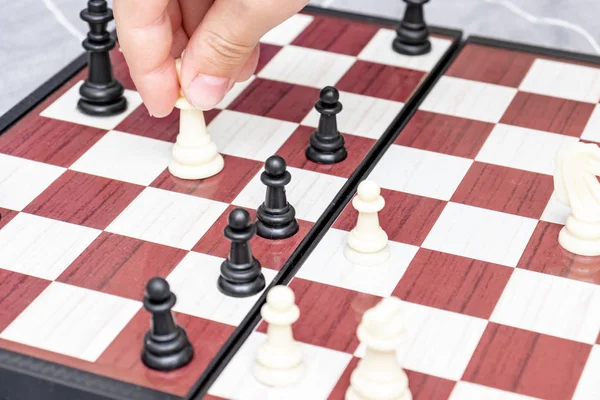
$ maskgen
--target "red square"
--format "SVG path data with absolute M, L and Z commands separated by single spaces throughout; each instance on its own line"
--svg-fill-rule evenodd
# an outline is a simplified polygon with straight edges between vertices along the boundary
M 121 132 L 129 133 L 169 142 L 175 142 L 179 131 L 179 121 L 180 111 L 175 108 L 170 114 L 163 118 L 155 118 L 150 116 L 149 112 L 145 106 L 141 105 L 114 129 Z M 205 123 L 208 125 L 218 114 L 220 110 L 214 109 L 204 112 Z
M 418 88 L 425 76 L 425 72 L 358 60 L 353 65 L 350 69 L 340 80 L 336 85 L 336 88 L 343 91 L 400 102 L 406 102 L 411 96 L 414 91 Z
M 517 266 L 519 268 L 572 279 L 589 283 L 600 284 L 600 257 L 589 257 L 576 255 L 565 250 L 558 242 L 558 235 L 563 226 L 549 222 L 539 221 L 533 233 Z
M 446 202 L 434 199 L 386 189 L 381 189 L 381 194 L 386 202 L 384 209 L 379 212 L 379 221 L 382 228 L 388 235 L 389 240 L 419 246 L 423 243 L 445 206 Z M 358 217 L 358 213 L 350 202 L 342 212 L 333 225 L 334 228 L 349 231 L 355 227 Z
M 162 189 L 228 203 L 233 201 L 250 181 L 262 168 L 262 163 L 252 160 L 233 156 L 223 155 L 225 165 L 222 171 L 216 175 L 202 180 L 188 180 L 180 179 L 172 175 L 167 169 L 159 176 L 155 180 L 150 186 Z
M 104 232 L 57 278 L 57 281 L 106 293 L 141 301 L 143 298 L 145 286 L 150 279 L 156 276 L 165 277 L 174 269 L 187 253 L 186 251 L 150 242 Z
M 319 89 L 296 85 L 288 83 L 256 78 L 234 101 L 228 108 L 235 111 L 282 120 L 299 123 L 306 117 L 315 104 L 319 97 Z
M 476 44 L 467 44 L 455 59 L 446 73 L 446 75 L 465 79 L 518 88 L 536 58 L 533 54 Z
M 139 194 L 143 190 L 142 186 L 78 172 L 67 170 L 41 194 L 25 208 L 26 212 L 75 224 L 100 229 L 105 229 Z
M 118 379 L 180 396 L 186 395 L 198 378 L 233 332 L 235 327 L 214 321 L 174 312 L 176 323 L 186 330 L 188 337 L 194 348 L 194 357 L 189 364 L 177 370 L 169 372 L 162 372 L 149 369 L 141 362 L 140 352 L 143 342 L 143 336 L 149 330 L 151 321 L 150 315 L 145 309 L 141 309 L 115 339 L 95 363 L 98 367 L 102 367 L 117 375 Z
M 553 180 L 552 176 L 512 168 L 478 162 L 474 162 L 452 197 L 451 201 L 474 206 L 536 219 L 540 218 L 553 192 Z
M 0 152 L 14 156 L 64 167 L 68 167 L 80 157 L 104 135 L 106 131 L 82 125 L 34 115 L 28 115 L 24 120 L 0 136 Z
M 313 226 L 313 223 L 301 220 L 298 220 L 299 226 L 299 231 L 293 236 L 289 238 L 281 240 L 270 240 L 262 238 L 256 235 L 250 242 L 251 250 L 254 257 L 260 262 L 262 267 L 274 270 L 279 271 Z M 194 247 L 193 251 L 212 255 L 217 257 L 226 258 L 229 252 L 231 242 L 224 237 L 223 230 L 227 226 L 229 213 L 237 207 L 230 205 L 205 234 Z M 250 209 L 246 209 L 254 220 L 257 211 Z
M 494 127 L 494 124 L 457 117 L 418 110 L 394 142 L 396 144 L 429 151 L 473 159 L 476 157 Z
M 562 400 L 571 398 L 592 347 L 591 345 L 580 343 L 507 326 L 489 323 L 463 375 L 463 380 L 529 396 L 551 400 Z
M 278 151 L 277 154 L 284 158 L 289 166 L 331 175 L 348 178 L 352 175 L 369 151 L 375 145 L 375 140 L 371 139 L 347 134 L 343 134 L 348 155 L 344 161 L 334 164 L 327 165 L 314 163 L 306 158 L 305 151 L 308 146 L 310 136 L 315 132 L 315 128 L 303 126 L 299 126 Z
M 378 26 L 351 20 L 331 17 L 318 16 L 314 16 L 314 19 L 308 27 L 293 41 L 292 45 L 301 46 L 331 52 L 344 54 L 354 56 L 358 56 L 359 54 L 379 30 Z
M 13 210 L 2 208 L 0 208 L 0 230 L 18 214 L 19 213 Z
M 294 325 L 294 338 L 301 342 L 344 352 L 352 353 L 357 349 L 359 342 L 356 335 L 356 331 L 365 311 L 376 305 L 381 299 L 380 297 L 302 279 L 294 278 L 289 285 L 295 294 L 296 303 L 300 310 L 301 317 Z M 263 320 L 257 331 L 266 332 L 266 324 Z
M 409 383 L 409 388 L 411 392 L 413 400 L 448 399 L 455 385 L 455 382 L 441 378 L 405 369 L 405 373 L 407 374 Z M 344 400 L 346 391 L 350 385 L 350 376 L 357 366 L 360 358 L 353 357 L 347 367 L 329 396 L 327 400 Z
M 490 263 L 420 248 L 401 279 L 392 294 L 404 300 L 415 303 L 481 318 L 488 319 L 493 311 L 512 273 L 512 268 L 502 266 Z
M 255 73 L 258 74 L 275 56 L 282 48 L 281 46 L 272 45 L 270 44 L 260 43 L 260 54 L 259 59 Z
M 0 332 L 10 325 L 30 304 L 37 297 L 43 292 L 50 283 L 50 281 L 2 269 L 0 269 L 0 291 L 2 295 L 0 298 Z
M 585 103 L 576 101 L 541 95 L 532 93 L 518 92 L 507 109 L 500 122 L 506 124 L 532 129 L 578 137 L 582 134 L 594 109 L 594 104 Z

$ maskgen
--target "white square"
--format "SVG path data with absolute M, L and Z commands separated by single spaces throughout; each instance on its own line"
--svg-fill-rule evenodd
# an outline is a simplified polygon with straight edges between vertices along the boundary
M 286 188 L 288 202 L 293 205 L 296 211 L 296 217 L 306 221 L 315 222 L 318 220 L 345 183 L 346 179 L 334 176 L 292 167 L 287 168 L 293 178 Z M 258 172 L 232 203 L 239 206 L 256 209 L 264 202 L 265 196 L 265 186 L 260 180 L 260 174 L 263 172 Z
M 517 89 L 459 78 L 447 76 L 442 76 L 420 106 L 421 110 L 493 123 L 499 122 L 512 101 L 517 92 Z
M 253 332 L 244 343 L 209 390 L 209 394 L 229 399 L 244 400 L 273 400 L 277 399 L 294 400 L 315 400 L 326 399 L 337 383 L 353 357 L 349 354 L 313 345 L 301 343 L 305 373 L 301 381 L 296 384 L 282 387 L 268 387 L 258 382 L 251 373 L 259 346 L 266 340 L 266 335 L 258 332 Z
M 600 398 L 600 381 L 597 376 L 600 376 L 600 346 L 594 345 L 592 348 L 584 368 L 572 399 L 575 400 L 588 400 Z
M 190 250 L 208 230 L 229 205 L 223 203 L 194 196 L 148 187 L 142 191 L 134 201 L 107 227 L 106 231 L 173 247 Z
M 455 203 L 450 202 L 446 206 L 422 245 L 425 248 L 451 254 L 512 267 L 516 266 L 537 224 L 537 220 L 519 216 Z
M 337 122 L 338 128 L 341 132 L 373 139 L 378 140 L 391 124 L 400 112 L 404 105 L 403 103 L 346 92 L 340 92 L 340 101 L 343 106 L 343 111 L 337 117 Z M 303 125 L 317 128 L 319 121 L 320 115 L 313 107 L 302 123 Z
M 290 122 L 259 116 L 228 110 L 222 110 L 208 126 L 208 130 L 220 153 L 260 161 L 264 161 L 269 157 L 276 153 L 297 128 L 298 124 Z
M 243 82 L 238 82 L 234 84 L 230 91 L 228 91 L 226 95 L 216 107 L 216 108 L 220 109 L 224 109 L 234 102 L 239 95 L 255 80 L 256 76 L 252 75 L 249 79 Z
M 540 220 L 554 223 L 564 225 L 566 224 L 566 221 L 571 212 L 570 207 L 564 204 L 557 199 L 553 193 L 540 219 Z
M 402 313 L 405 329 L 403 342 L 398 349 L 398 360 L 403 367 L 410 370 L 451 380 L 460 380 L 473 354 L 487 325 L 487 320 L 403 301 L 402 306 Z M 364 355 L 365 347 L 361 343 L 354 355 L 360 357 Z
M 101 231 L 91 228 L 24 213 L 18 213 L 0 232 L 0 268 L 50 280 L 54 280 L 98 237 Z
M 24 208 L 53 183 L 66 169 L 64 168 L 12 156 L 0 154 L 0 207 L 11 209 L 16 211 L 20 211 Z
M 431 51 L 424 55 L 414 56 L 402 55 L 396 52 L 392 48 L 392 43 L 396 36 L 396 31 L 389 29 L 380 29 L 362 51 L 358 56 L 358 59 L 388 65 L 426 72 L 430 71 L 435 67 L 452 43 L 452 40 L 435 37 L 430 37 L 431 47 Z
M 287 45 L 293 42 L 308 25 L 313 21 L 314 17 L 304 14 L 296 14 L 291 17 L 265 34 L 260 41 L 263 43 L 281 46 Z
M 333 86 L 342 78 L 355 62 L 356 58 L 351 56 L 295 46 L 286 46 L 276 54 L 273 58 L 258 74 L 259 77 L 273 80 L 313 87 L 321 89 L 326 86 Z
M 346 246 L 348 232 L 336 229 L 329 229 L 299 270 L 296 276 L 300 278 L 378 296 L 385 297 L 391 294 L 418 250 L 418 247 L 391 241 L 388 243 L 391 256 L 384 264 L 369 266 L 355 265 L 346 259 L 343 253 Z
M 490 318 L 491 321 L 510 326 L 576 341 L 592 344 L 596 341 L 600 327 L 600 292 L 598 286 L 588 283 L 516 268 L 506 286 Z
M 559 150 L 568 144 L 578 140 L 577 138 L 520 127 L 501 124 L 495 126 L 475 159 L 478 161 L 550 175 L 554 174 L 556 155 Z
M 112 130 L 123 121 L 138 107 L 142 104 L 141 96 L 135 91 L 125 90 L 124 95 L 128 103 L 127 109 L 122 113 L 117 115 L 105 117 L 97 116 L 90 116 L 80 112 L 77 108 L 77 103 L 80 97 L 79 93 L 79 89 L 84 81 L 80 81 L 39 114 L 44 117 L 65 121 L 106 130 Z
M 598 103 L 594 108 L 594 109 L 591 115 L 581 136 L 582 139 L 591 141 L 600 142 L 600 106 Z
M 111 131 L 106 134 L 73 164 L 70 169 L 77 171 L 99 176 L 145 186 L 153 182 L 167 167 L 171 159 L 172 143 L 136 135 L 115 131 Z
M 387 151 L 370 174 L 369 179 L 373 180 L 384 188 L 442 200 L 449 200 L 452 196 L 472 164 L 472 160 L 393 144 Z
M 140 302 L 57 282 L 53 282 L 0 334 L 1 338 L 92 362 L 96 361 L 99 357 L 138 311 L 142 307 Z
M 593 103 L 598 103 L 600 100 L 600 70 L 591 67 L 550 60 L 540 59 L 536 59 L 518 88 L 523 91 L 578 101 Z
M 174 308 L 175 311 L 235 326 L 239 325 L 257 301 L 260 294 L 244 298 L 236 298 L 224 295 L 218 290 L 217 283 L 220 273 L 220 267 L 224 259 L 219 257 L 193 252 L 189 252 L 169 275 L 167 279 L 173 291 L 177 296 L 178 300 Z M 274 270 L 262 268 L 267 287 L 276 275 Z
M 478 399 L 493 400 L 536 400 L 535 398 L 519 394 L 477 384 L 463 381 L 456 382 L 456 384 L 448 400 L 474 400 Z

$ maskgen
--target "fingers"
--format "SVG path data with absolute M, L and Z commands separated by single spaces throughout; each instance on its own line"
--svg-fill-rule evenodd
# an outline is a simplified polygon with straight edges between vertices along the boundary
M 179 0 L 182 13 L 182 25 L 188 37 L 191 37 L 207 13 L 209 9 L 213 4 L 215 0 Z
M 158 117 L 167 116 L 172 110 L 179 92 L 179 87 L 174 60 L 171 54 L 173 39 L 173 32 L 179 30 L 181 23 L 179 7 L 177 1 L 161 0 L 114 0 L 113 7 L 120 45 L 129 67 L 132 79 L 146 106 L 151 114 Z
M 234 77 L 236 82 L 244 82 L 252 76 L 256 70 L 258 64 L 260 53 L 260 45 L 256 45 L 254 49 L 237 75 L 237 77 Z
M 252 57 L 259 55 L 255 52 L 260 39 L 264 34 L 297 12 L 308 3 L 308 0 L 216 0 L 206 14 L 199 27 L 190 38 L 183 61 L 181 77 L 182 87 L 187 98 L 197 107 L 203 109 L 210 109 L 220 102 L 226 93 L 231 81 L 250 76 L 254 71 L 248 74 L 249 69 L 257 65 Z

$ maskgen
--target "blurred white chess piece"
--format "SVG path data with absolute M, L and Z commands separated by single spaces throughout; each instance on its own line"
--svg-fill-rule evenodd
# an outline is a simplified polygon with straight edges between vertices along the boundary
M 554 195 L 558 200 L 571 208 L 571 213 L 567 219 L 565 227 L 560 231 L 559 238 L 560 245 L 572 253 L 585 256 L 600 256 L 600 184 L 597 177 L 600 173 L 600 149 L 597 145 L 576 142 L 568 145 L 558 152 L 554 180 Z
M 404 331 L 401 310 L 401 300 L 395 297 L 389 297 L 384 299 L 375 306 L 365 312 L 357 331 L 358 339 L 366 348 L 366 352 L 351 375 L 350 384 L 345 396 L 345 400 L 378 400 L 382 399 L 399 400 L 412 400 L 408 378 L 397 359 L 397 350 L 403 340 Z

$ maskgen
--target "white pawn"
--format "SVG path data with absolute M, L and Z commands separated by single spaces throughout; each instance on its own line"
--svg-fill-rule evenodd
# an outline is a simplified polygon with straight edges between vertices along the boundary
M 398 362 L 396 350 L 402 342 L 403 333 L 400 308 L 401 302 L 398 298 L 390 297 L 384 299 L 373 308 L 365 312 L 357 331 L 360 342 L 366 346 L 366 352 L 351 375 L 350 384 L 345 396 L 345 400 L 412 400 L 412 395 L 409 389 L 408 377 Z
M 224 166 L 224 161 L 222 156 L 218 153 L 217 148 L 207 131 L 203 111 L 193 106 L 180 91 L 175 107 L 180 109 L 180 130 L 172 150 L 173 159 L 168 168 L 171 174 L 179 178 L 192 180 L 208 178 L 220 172 Z M 181 62 L 179 58 L 176 62 L 178 77 L 180 76 Z
M 372 181 L 365 180 L 358 185 L 357 194 L 352 202 L 353 207 L 359 212 L 356 227 L 349 232 L 344 253 L 347 259 L 353 264 L 370 265 L 374 265 L 384 263 L 389 258 L 390 254 L 388 243 L 388 237 L 385 231 L 381 227 L 379 223 L 378 213 L 385 207 L 385 201 L 381 195 L 379 186 Z
M 266 303 L 261 310 L 262 317 L 268 323 L 267 332 L 267 339 L 260 347 L 257 353 L 253 370 L 253 374 L 258 381 L 268 386 L 285 386 L 294 384 L 301 380 L 304 374 L 303 356 L 299 345 L 294 339 L 291 326 L 300 316 L 299 308 L 295 304 L 295 297 L 293 292 L 288 286 L 275 286 L 268 292 Z

